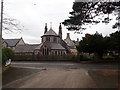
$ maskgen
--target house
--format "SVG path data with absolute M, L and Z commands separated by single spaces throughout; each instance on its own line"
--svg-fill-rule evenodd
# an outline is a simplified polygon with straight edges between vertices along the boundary
M 22 37 L 18 39 L 2 39 L 2 47 L 5 48 L 12 48 L 10 49 L 15 50 L 16 46 L 19 45 L 25 45 L 25 43 L 22 38 Z

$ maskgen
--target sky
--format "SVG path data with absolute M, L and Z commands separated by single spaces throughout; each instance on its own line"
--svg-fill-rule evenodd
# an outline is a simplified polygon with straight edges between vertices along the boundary
M 3 33 L 3 38 L 7 39 L 16 38 L 20 38 L 22 37 L 26 43 L 33 44 L 37 44 L 41 42 L 41 36 L 43 35 L 44 31 L 45 23 L 47 23 L 48 27 L 49 30 L 50 28 L 50 22 L 52 22 L 52 29 L 57 33 L 58 33 L 59 27 L 59 23 L 63 22 L 66 18 L 67 20 L 70 15 L 69 13 L 70 11 L 71 13 L 74 0 L 4 0 L 4 17 L 12 18 L 17 20 L 21 26 L 25 26 L 20 29 L 22 29 L 21 32 Z M 117 31 L 111 28 L 112 26 L 115 22 L 115 20 L 112 21 L 112 22 L 107 25 L 103 24 L 94 25 L 90 27 L 88 27 L 84 32 L 83 30 L 83 34 L 76 34 L 73 32 L 68 31 L 64 25 L 62 25 L 63 35 L 63 39 L 67 38 L 66 37 L 66 33 L 70 33 L 70 36 L 72 40 L 77 40 L 77 38 L 82 39 L 83 36 L 87 33 L 93 34 L 97 31 L 103 34 L 103 36 L 109 35 L 111 33 Z M 114 18 L 112 15 L 110 16 Z

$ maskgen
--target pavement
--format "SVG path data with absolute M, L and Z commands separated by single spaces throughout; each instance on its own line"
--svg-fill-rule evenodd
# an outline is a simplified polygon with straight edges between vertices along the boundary
M 59 67 L 58 69 L 55 65 L 55 67 L 40 67 L 36 66 L 38 65 L 37 63 L 35 68 L 35 63 L 33 66 L 29 65 L 25 66 L 26 64 L 22 67 L 21 68 L 20 64 L 15 65 L 15 64 L 10 67 L 7 71 L 3 73 L 3 88 L 116 88 L 118 87 L 120 83 L 118 80 L 118 72 L 119 70 L 112 68 L 114 69 L 99 69 L 101 68 L 95 69 L 88 69 L 81 67 L 83 68 L 74 67 L 70 68 L 71 66 L 69 65 L 74 65 L 71 63 L 65 63 L 70 67 L 64 67 L 60 68 L 61 66 L 57 66 Z M 89 65 L 88 66 L 89 68 Z M 98 66 L 99 68 L 99 65 Z

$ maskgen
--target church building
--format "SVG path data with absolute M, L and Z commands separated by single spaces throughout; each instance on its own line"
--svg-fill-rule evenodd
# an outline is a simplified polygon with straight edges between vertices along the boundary
M 67 33 L 67 36 L 65 40 L 62 39 L 62 27 L 61 22 L 58 29 L 58 34 L 52 29 L 52 25 L 48 31 L 47 24 L 45 24 L 44 35 L 41 36 L 41 43 L 39 44 L 28 44 L 24 43 L 23 39 L 22 38 L 20 39 L 21 41 L 20 40 L 18 44 L 17 42 L 18 45 L 15 45 L 14 49 L 15 53 L 15 55 L 31 55 L 46 56 L 50 55 L 51 56 L 59 56 L 70 55 L 72 54 L 77 55 L 76 44 L 76 43 L 71 40 L 70 37 L 69 33 Z M 11 43 L 15 40 L 10 40 L 12 41 L 8 41 Z M 23 42 L 23 44 L 20 43 Z M 5 47 L 4 43 L 3 44 Z
M 44 55 L 42 56 L 49 55 L 56 55 L 54 56 L 58 55 L 63 56 L 61 55 L 76 54 L 77 52 L 75 44 L 70 38 L 69 34 L 67 34 L 67 36 L 65 40 L 62 39 L 62 29 L 61 22 L 59 26 L 58 35 L 52 28 L 51 26 L 49 30 L 48 31 L 47 24 L 45 24 L 45 29 L 43 37 L 42 35 L 41 38 L 42 40 L 40 41 L 42 41 L 40 45 L 40 48 L 39 55 Z

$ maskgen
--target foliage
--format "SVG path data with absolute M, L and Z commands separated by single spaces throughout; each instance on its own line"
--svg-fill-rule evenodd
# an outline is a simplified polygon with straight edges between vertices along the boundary
M 88 38 L 89 37 L 84 37 L 83 40 L 80 41 L 79 46 L 77 46 L 78 51 L 81 52 L 92 53 L 96 53 L 101 57 L 102 57 L 105 47 L 104 45 L 105 43 L 102 35 L 101 35 L 97 33 L 93 35 Z
M 114 50 L 120 53 L 120 31 L 116 31 L 115 33 L 110 34 L 110 39 L 111 45 L 109 46 L 111 46 L 110 50 Z
M 109 18 L 109 13 L 110 14 L 112 14 L 117 15 L 118 11 L 117 10 L 120 6 L 120 1 L 118 2 L 74 2 L 73 7 L 72 6 L 73 11 L 69 13 L 72 15 L 69 18 L 69 19 L 64 20 L 63 24 L 68 27 L 66 28 L 69 30 L 74 30 L 78 31 L 81 30 L 85 30 L 85 28 L 81 26 L 88 24 L 94 24 L 92 23 L 96 24 L 101 22 L 100 21 L 103 23 L 108 23 L 113 19 Z M 113 27 L 113 28 L 117 28 L 118 24 L 119 26 L 120 24 L 117 22 L 116 23 Z M 98 16 L 101 16 L 102 14 L 102 18 L 98 18 Z M 103 18 L 103 16 L 106 16 L 104 15 L 108 15 L 108 16 Z M 119 17 L 117 17 L 117 19 L 118 21 Z M 99 19 L 96 19 L 97 18 Z
M 80 61 L 89 61 L 91 59 L 86 56 L 87 55 L 82 55 L 81 53 L 80 57 Z
M 77 49 L 79 52 L 94 53 L 96 56 L 96 54 L 100 57 L 98 58 L 102 58 L 103 54 L 106 53 L 115 51 L 116 52 L 119 54 L 120 52 L 120 31 L 116 31 L 115 33 L 110 34 L 110 36 L 108 37 L 104 37 L 101 35 L 97 33 L 93 35 L 92 35 L 89 37 L 84 37 L 83 40 L 80 41 L 78 47 L 77 45 Z
M 5 65 L 6 61 L 8 60 L 6 54 L 4 53 L 2 53 L 2 65 Z
M 3 48 L 2 51 L 2 62 L 3 66 L 8 59 L 12 59 L 14 55 L 14 51 L 12 49 L 8 48 Z

